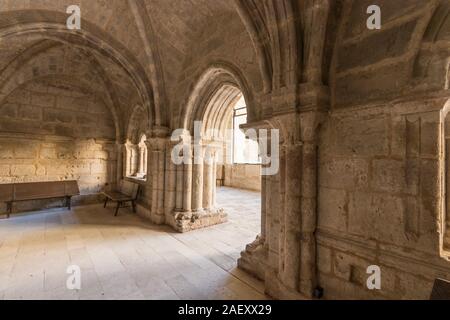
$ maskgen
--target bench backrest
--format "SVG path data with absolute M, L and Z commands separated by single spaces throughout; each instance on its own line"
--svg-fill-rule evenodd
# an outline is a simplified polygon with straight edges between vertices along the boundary
M 13 201 L 19 201 L 34 200 L 54 198 L 79 195 L 80 194 L 77 181 L 60 181 L 56 182 L 42 182 L 24 183 L 14 184 L 0 185 L 0 201 L 4 202 Z
M 79 189 L 78 182 L 76 181 L 64 181 L 65 185 L 65 190 L 66 196 L 73 196 L 80 195 L 80 191 Z
M 119 190 L 121 193 L 131 197 L 133 200 L 137 200 L 139 189 L 139 184 L 125 180 L 121 180 L 120 183 L 120 190 Z
M 44 199 L 42 198 L 65 197 L 64 182 L 40 182 L 38 183 L 23 183 L 15 185 L 15 196 L 14 200 L 18 200 L 22 201 L 27 200 Z
M 8 202 L 13 200 L 14 196 L 14 184 L 3 184 L 5 185 L 0 185 L 0 202 Z

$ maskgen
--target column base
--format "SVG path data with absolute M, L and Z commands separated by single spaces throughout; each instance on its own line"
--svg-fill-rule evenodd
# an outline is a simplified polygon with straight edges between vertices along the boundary
M 265 282 L 265 290 L 266 294 L 277 299 L 282 300 L 311 300 L 311 298 L 303 295 L 297 291 L 283 284 L 283 283 L 277 276 L 273 276 L 276 274 L 276 270 L 272 270 L 272 268 L 268 268 L 266 272 L 268 276 Z
M 265 271 L 267 268 L 266 262 L 267 260 L 267 251 L 264 245 L 264 241 L 259 235 L 254 242 L 247 245 L 245 250 L 241 252 L 241 256 L 238 260 L 238 267 L 241 269 L 263 281 L 265 281 Z
M 174 212 L 173 215 L 174 219 L 171 219 L 170 223 L 175 230 L 182 233 L 192 231 L 198 229 L 204 228 L 215 225 L 224 223 L 228 221 L 228 216 L 223 209 L 210 209 L 206 210 L 192 212 Z
M 151 209 L 148 208 L 138 203 L 136 204 L 137 214 L 140 216 L 151 221 L 153 223 L 159 225 L 165 224 L 166 223 L 165 219 L 166 220 L 164 215 L 159 215 L 151 212 Z

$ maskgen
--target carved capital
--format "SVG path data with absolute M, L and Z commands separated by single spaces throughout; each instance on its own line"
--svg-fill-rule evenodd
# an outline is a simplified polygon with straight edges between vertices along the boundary
M 148 132 L 147 136 L 153 138 L 167 138 L 170 134 L 170 129 L 167 127 L 158 126 L 154 126 L 151 131 Z
M 168 140 L 167 138 L 150 138 L 145 141 L 146 144 L 148 149 L 149 150 L 153 152 L 162 151 L 164 151 L 166 148 Z

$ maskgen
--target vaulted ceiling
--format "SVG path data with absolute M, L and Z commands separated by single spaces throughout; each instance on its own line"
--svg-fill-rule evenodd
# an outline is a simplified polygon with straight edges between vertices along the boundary
M 418 0 L 357 0 L 353 1 L 301 0 L 78 0 L 82 16 L 82 30 L 74 32 L 66 29 L 67 7 L 74 4 L 72 0 L 0 0 L 0 100 L 30 77 L 19 76 L 23 73 L 35 78 L 44 74 L 65 77 L 71 76 L 81 82 L 95 82 L 93 90 L 109 103 L 120 124 L 121 135 L 125 134 L 127 124 L 136 105 L 149 109 L 147 122 L 157 126 L 170 126 L 188 100 L 196 83 L 209 64 L 217 62 L 231 65 L 241 71 L 252 92 L 261 96 L 272 91 L 287 96 L 286 103 L 297 105 L 299 93 L 285 94 L 302 83 L 320 87 L 329 87 L 333 98 L 331 103 L 341 106 L 357 102 L 367 95 L 382 94 L 410 83 L 405 77 L 408 72 L 430 78 L 430 70 L 445 65 L 449 30 L 449 0 L 422 1 Z M 371 32 L 365 28 L 366 8 L 373 2 L 382 6 L 384 30 Z M 387 73 L 391 79 L 397 79 L 394 83 L 382 79 Z M 379 76 L 374 76 L 373 70 L 380 70 Z M 363 88 L 372 88 L 368 94 Z M 261 114 L 270 114 L 274 110 L 270 110 Z
M 232 45 L 226 51 L 219 48 L 224 44 L 218 40 L 227 28 L 229 33 L 235 31 L 237 27 L 229 28 L 237 23 L 240 35 L 246 32 L 234 8 L 233 2 L 228 0 L 191 0 L 103 1 L 80 0 L 79 5 L 81 9 L 82 24 L 80 32 L 71 32 L 64 29 L 68 15 L 65 10 L 74 1 L 14 1 L 0 0 L 0 74 L 3 74 L 0 84 L 0 98 L 4 98 L 11 93 L 12 87 L 5 88 L 6 82 L 20 83 L 6 78 L 7 73 L 12 77 L 26 71 L 27 67 L 35 71 L 51 65 L 55 59 L 64 59 L 66 67 L 54 68 L 50 71 L 54 75 L 68 73 L 68 64 L 74 69 L 69 72 L 78 81 L 96 79 L 101 84 L 112 103 L 118 118 L 122 119 L 121 130 L 123 135 L 133 108 L 139 104 L 158 111 L 149 114 L 152 123 L 159 125 L 167 124 L 171 106 L 178 103 L 178 82 L 190 74 L 189 68 L 200 48 L 223 51 L 217 55 L 226 58 L 227 52 L 242 50 L 247 63 L 253 64 L 250 38 L 246 48 Z M 62 56 L 53 52 L 56 46 L 65 46 L 65 53 L 73 49 L 74 57 Z M 76 69 L 89 65 L 94 75 L 88 75 Z

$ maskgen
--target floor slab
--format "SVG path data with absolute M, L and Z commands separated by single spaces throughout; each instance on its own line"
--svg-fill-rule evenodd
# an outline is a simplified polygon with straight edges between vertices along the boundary
M 263 284 L 248 274 L 236 268 L 236 261 L 245 245 L 253 241 L 260 230 L 260 197 L 258 193 L 228 188 L 219 188 L 217 198 L 218 204 L 229 213 L 229 222 L 209 228 L 182 234 L 175 233 L 167 226 L 156 226 L 124 209 L 118 217 L 113 217 L 113 207 L 105 209 L 100 205 L 77 207 L 71 210 L 55 209 L 16 215 L 8 219 L 0 219 L 0 299 L 267 299 L 263 292 Z M 67 268 L 72 265 L 80 266 L 81 274 L 81 290 L 68 290 L 66 284 L 68 277 Z

